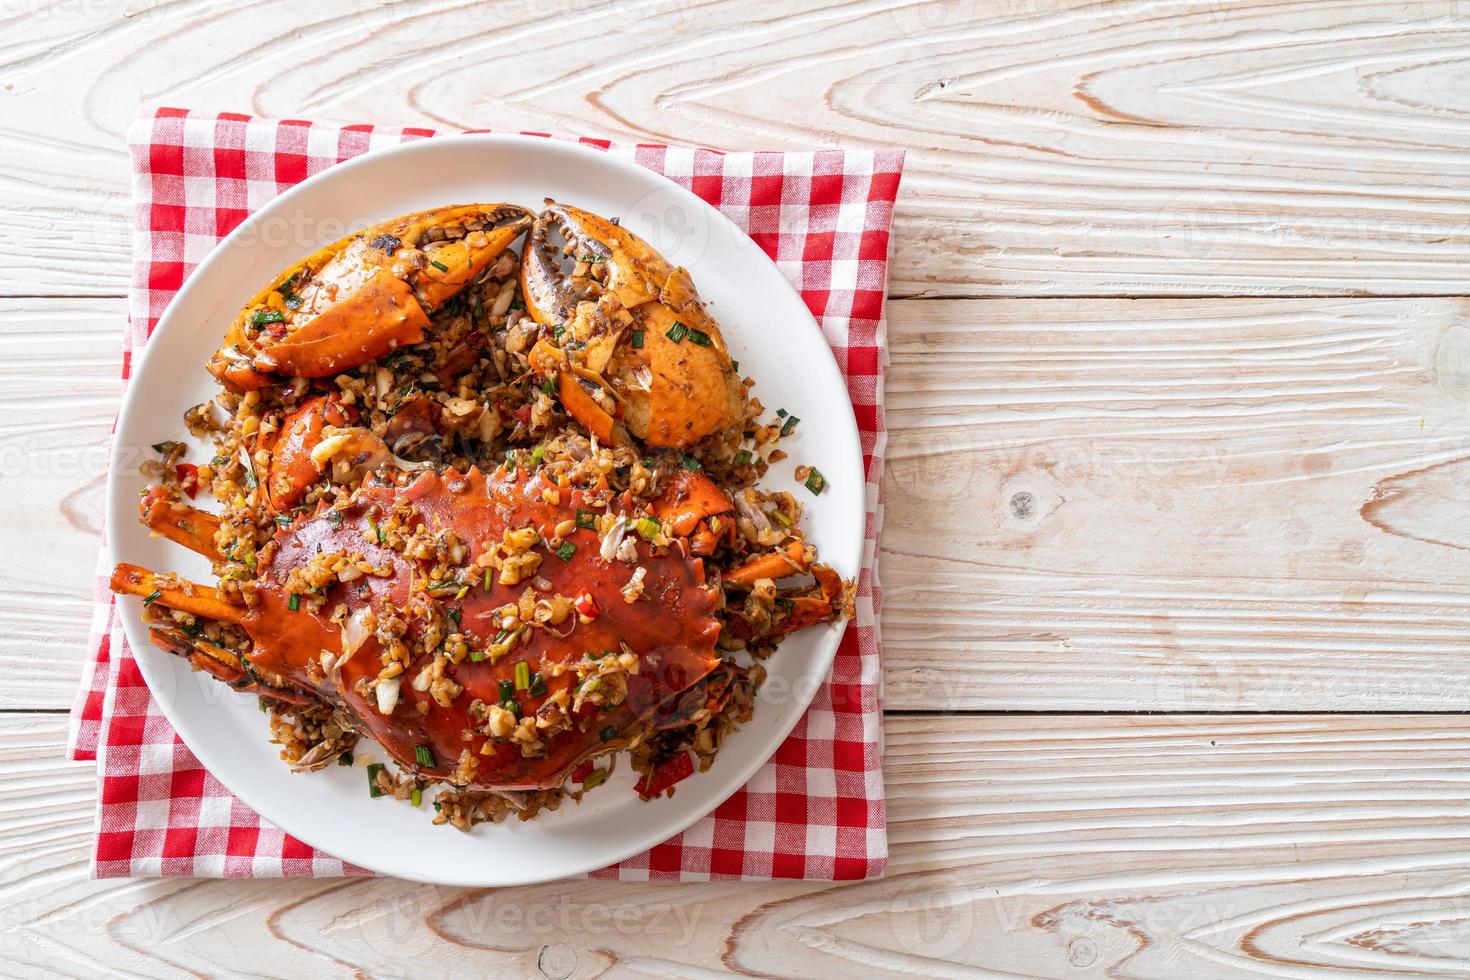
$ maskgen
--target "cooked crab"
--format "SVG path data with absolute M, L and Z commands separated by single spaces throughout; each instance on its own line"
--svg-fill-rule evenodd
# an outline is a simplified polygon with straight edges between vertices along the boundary
M 398 348 L 423 341 L 430 316 L 498 259 L 532 224 L 532 212 L 508 204 L 475 204 L 436 208 L 387 221 L 328 245 L 282 272 L 248 302 L 230 324 L 223 344 L 207 367 L 223 385 L 235 391 L 252 390 L 286 377 L 326 377 L 370 362 Z
M 644 240 L 609 220 L 568 205 L 549 202 L 533 226 L 520 271 L 526 309 L 544 328 L 530 360 L 541 377 L 555 377 L 557 394 L 566 411 L 604 441 L 627 441 L 628 434 L 655 448 L 686 448 L 717 431 L 741 425 L 746 395 L 717 324 L 705 308 L 686 269 L 674 267 Z

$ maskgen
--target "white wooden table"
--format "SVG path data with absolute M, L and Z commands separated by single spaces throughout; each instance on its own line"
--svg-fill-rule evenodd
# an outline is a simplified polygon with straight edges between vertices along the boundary
M 10 0 L 0 18 L 0 580 L 0 973 L 57 976 L 648 975 L 754 974 L 1097 977 L 1463 975 L 1470 971 L 1470 243 L 1470 4 L 822 0 L 453 3 L 449 0 Z M 909 150 L 894 244 L 887 529 L 882 544 L 891 869 L 881 882 L 650 886 L 580 882 L 469 892 L 390 881 L 89 881 L 86 874 L 95 789 L 91 766 L 61 762 L 66 718 L 84 652 L 129 253 L 125 127 L 140 100 L 252 112 L 456 127 L 556 130 L 734 148 L 899 145 Z

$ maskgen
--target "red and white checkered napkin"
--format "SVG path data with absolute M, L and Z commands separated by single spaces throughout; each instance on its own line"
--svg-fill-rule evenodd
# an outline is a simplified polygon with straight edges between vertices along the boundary
M 581 143 L 623 156 L 674 180 L 724 212 L 767 252 L 809 305 L 844 372 L 861 433 L 866 479 L 866 538 L 855 619 L 845 632 L 831 675 L 817 693 L 806 715 L 764 769 L 712 814 L 675 838 L 592 876 L 628 880 L 777 878 L 856 879 L 880 874 L 887 851 L 881 772 L 878 616 L 881 597 L 873 556 L 882 514 L 879 488 L 884 444 L 883 377 L 887 356 L 884 308 L 889 229 L 903 158 L 901 151 L 730 153 L 583 139 Z M 98 580 L 91 666 L 73 709 L 72 756 L 97 760 L 100 782 L 95 872 L 100 877 L 140 875 L 253 876 L 365 874 L 287 835 L 246 807 L 198 763 L 158 709 L 128 648 L 102 568 Z M 247 215 L 304 178 L 369 150 L 437 135 L 431 130 L 267 120 L 162 108 L 139 118 L 129 133 L 135 192 L 134 263 L 122 377 L 189 272 Z

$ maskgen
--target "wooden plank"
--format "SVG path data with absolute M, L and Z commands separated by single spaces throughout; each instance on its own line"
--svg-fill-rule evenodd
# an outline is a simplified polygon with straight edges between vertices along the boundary
M 953 0 L 809 0 L 764 6 L 758 19 L 738 0 L 622 5 L 477 4 L 179 0 L 102 6 L 43 0 L 2 13 L 5 115 L 0 142 L 8 166 L 0 177 L 0 295 L 121 295 L 128 279 L 128 182 L 122 135 L 139 99 L 194 107 L 446 127 L 550 130 L 731 148 L 897 146 L 910 152 L 898 221 L 892 287 L 900 295 L 1452 294 L 1466 292 L 1467 146 L 1457 53 L 1470 23 L 1459 0 L 1425 0 L 1390 11 L 1373 2 L 1145 2 L 964 3 Z
M 391 880 L 87 881 L 94 787 L 88 767 L 56 764 L 65 725 L 60 715 L 0 715 L 0 881 L 6 892 L 4 972 L 76 977 L 107 976 L 420 974 L 509 975 L 573 975 L 704 976 L 719 969 L 763 975 L 1343 977 L 1350 974 L 1460 976 L 1470 949 L 1466 939 L 1470 719 L 1407 716 L 1094 718 L 890 717 L 887 767 L 893 861 L 884 880 L 857 884 L 795 883 L 640 885 L 576 881 L 501 890 L 450 889 Z
M 887 506 L 880 570 L 886 584 L 887 704 L 920 708 L 1211 710 L 1464 710 L 1470 707 L 1470 615 L 1464 600 L 1470 589 L 1470 446 L 1466 440 L 1470 347 L 1463 300 L 1214 301 L 1140 302 L 1116 300 L 894 303 Z
M 898 302 L 892 303 L 889 466 L 883 551 L 887 706 L 923 710 L 1470 710 L 1469 533 L 1464 517 L 1470 466 L 1465 430 L 1470 383 L 1470 336 L 1461 299 L 1263 301 L 1259 300 Z M 108 431 L 115 410 L 119 301 L 16 300 L 0 317 L 0 395 L 7 412 L 0 440 L 7 492 L 0 496 L 0 547 L 15 555 L 46 554 L 46 562 L 13 562 L 0 575 L 0 665 L 12 682 L 0 691 L 0 707 L 63 707 L 69 705 L 84 646 Z

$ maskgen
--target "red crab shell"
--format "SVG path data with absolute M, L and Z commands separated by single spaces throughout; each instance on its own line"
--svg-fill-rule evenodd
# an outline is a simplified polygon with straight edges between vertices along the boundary
M 641 723 L 675 708 L 679 695 L 704 680 L 721 662 L 714 648 L 719 631 L 713 588 L 706 583 L 701 560 L 678 553 L 652 556 L 646 543 L 637 539 L 638 564 L 645 569 L 644 598 L 630 605 L 621 594 L 634 566 L 600 558 L 597 532 L 579 527 L 565 538 L 576 548 L 566 561 L 547 551 L 536 575 L 550 581 L 552 592 L 570 597 L 589 592 L 601 612 L 589 622 L 568 621 L 555 632 L 536 628 L 528 645 L 515 647 L 497 662 L 465 660 L 446 669 L 463 690 L 446 709 L 410 683 L 429 658 L 420 652 L 402 678 L 400 701 L 390 716 L 379 712 L 373 692 L 360 693 L 357 682 L 374 678 L 381 668 L 379 641 L 371 635 L 341 667 L 338 680 L 322 674 L 323 651 L 340 656 L 343 630 L 328 618 L 338 602 L 354 612 L 366 605 L 380 610 L 384 598 L 400 609 L 424 579 L 422 565 L 377 542 L 366 520 L 373 503 L 387 513 L 398 498 L 409 500 L 427 529 L 452 528 L 474 556 L 499 543 L 505 530 L 534 524 L 544 539 L 587 504 L 584 492 L 561 489 L 559 504 L 546 503 L 541 494 L 550 485 L 540 474 L 526 475 L 504 467 L 491 474 L 426 473 L 403 487 L 368 486 L 338 520 L 327 509 L 285 527 L 261 554 L 258 600 L 242 623 L 254 642 L 251 664 L 346 708 L 357 726 L 407 769 L 428 777 L 449 778 L 466 748 L 478 763 L 469 785 L 505 791 L 556 787 L 582 759 L 624 746 Z M 587 652 L 619 651 L 621 640 L 640 657 L 640 673 L 628 677 L 627 700 L 615 709 L 584 706 L 571 729 L 549 737 L 544 757 L 524 757 L 516 743 L 498 741 L 483 753 L 488 737 L 476 732 L 468 710 L 473 701 L 498 704 L 501 681 L 514 680 L 517 661 L 542 673 L 548 693 L 539 698 L 517 691 L 523 714 L 529 715 L 557 691 L 577 684 L 575 672 L 551 677 L 550 666 L 579 662 Z M 372 564 L 391 563 L 393 575 L 331 584 L 320 614 L 303 602 L 292 612 L 285 584 L 290 569 L 320 552 L 360 553 Z M 449 598 L 472 649 L 485 649 L 498 631 L 491 612 L 517 600 L 527 583 L 486 589 L 478 580 L 458 599 Z M 420 765 L 418 746 L 431 751 L 434 765 Z M 406 641 L 422 635 L 422 622 L 413 620 Z

